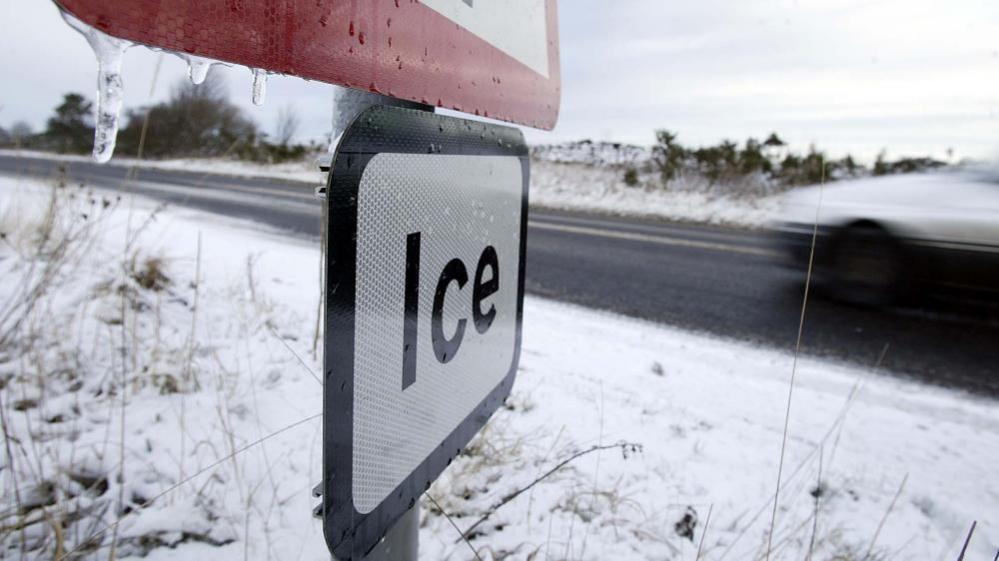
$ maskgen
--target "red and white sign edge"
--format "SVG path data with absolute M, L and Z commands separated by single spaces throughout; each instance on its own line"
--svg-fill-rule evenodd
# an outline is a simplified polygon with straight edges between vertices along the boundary
M 77 18 L 107 34 L 150 46 L 378 93 L 394 97 L 550 130 L 557 122 L 561 88 L 556 0 L 278 0 L 263 2 L 219 0 L 55 0 Z
M 508 0 L 504 2 L 478 0 L 474 5 L 472 0 L 422 0 L 424 4 L 512 57 L 539 74 L 547 78 L 549 74 L 548 55 L 548 29 L 546 25 L 546 6 L 544 0 Z

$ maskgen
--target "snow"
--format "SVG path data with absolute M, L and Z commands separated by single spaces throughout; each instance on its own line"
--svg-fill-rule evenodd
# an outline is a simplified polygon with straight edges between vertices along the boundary
M 644 176 L 639 186 L 627 186 L 623 180 L 623 172 L 618 168 L 572 163 L 562 163 L 534 160 L 531 165 L 531 206 L 666 219 L 673 221 L 722 224 L 754 228 L 765 226 L 779 211 L 780 197 L 776 195 L 766 196 L 746 193 L 735 186 L 725 190 L 675 182 L 668 188 L 663 188 L 656 177 Z
M 657 178 L 643 176 L 643 185 L 632 187 L 624 184 L 621 170 L 613 167 L 575 163 L 563 163 L 534 159 L 531 163 L 531 206 L 538 208 L 550 208 L 647 217 L 675 221 L 731 225 L 752 228 L 764 227 L 780 209 L 780 197 L 776 195 L 729 194 L 723 189 L 706 188 L 702 185 L 680 183 L 677 188 L 667 189 L 656 186 Z M 312 159 L 278 164 L 270 164 L 233 160 L 188 158 L 163 160 L 141 160 L 116 156 L 108 165 L 188 171 L 248 177 L 266 177 L 319 184 L 323 176 L 318 170 L 318 163 Z M 0 155 L 48 158 L 66 161 L 89 161 L 85 157 L 24 150 L 0 150 Z M 345 125 L 341 113 L 349 117 L 372 101 L 360 98 L 336 101 L 345 107 L 337 114 L 335 126 Z M 729 191 L 740 193 L 740 188 L 733 187 Z
M 33 445 L 14 453 L 14 474 L 5 451 L 0 475 L 5 513 L 15 504 L 14 486 L 45 503 L 47 481 L 59 495 L 48 516 L 84 513 L 83 523 L 68 523 L 65 538 L 70 548 L 113 521 L 119 497 L 134 510 L 103 535 L 102 558 L 116 531 L 119 558 L 328 559 L 310 491 L 319 480 L 321 393 L 314 374 L 322 369 L 312 350 L 318 291 L 319 254 L 317 245 L 242 221 L 71 186 L 55 189 L 33 180 L 0 177 L 0 275 L 0 302 L 10 302 L 22 279 L 38 277 L 41 261 L 29 258 L 52 192 L 59 203 L 57 232 L 77 232 L 67 258 L 27 324 L 39 345 L 0 350 L 3 406 L 13 435 Z M 693 559 L 703 539 L 702 559 L 757 559 L 763 556 L 771 513 L 792 359 L 785 351 L 767 350 L 529 296 L 526 302 L 521 366 L 510 401 L 429 492 L 465 530 L 490 506 L 575 453 L 624 441 L 638 445 L 585 454 L 507 504 L 479 526 L 472 543 L 484 558 L 585 559 Z M 816 359 L 798 363 L 772 559 L 803 559 L 809 546 L 816 504 L 811 492 L 820 487 L 814 558 L 861 559 L 871 546 L 875 554 L 900 558 L 955 558 L 973 519 L 979 521 L 967 558 L 990 558 L 998 546 L 999 407 L 988 400 Z M 420 557 L 427 559 L 470 559 L 471 553 L 450 524 L 424 501 Z M 158 291 L 144 287 L 139 276 L 148 260 L 158 260 L 166 279 Z M 22 535 L 33 546 L 52 536 L 46 524 L 33 524 Z M 4 547 L 19 547 L 21 532 L 0 534 Z M 27 557 L 52 558 L 51 541 Z M 692 526 L 689 539 L 677 532 Z
M 636 167 L 647 165 L 651 163 L 652 149 L 648 147 L 602 141 L 595 142 L 588 140 L 581 141 L 531 146 L 531 157 L 536 160 L 558 163 L 576 163 L 597 166 L 623 166 L 628 165 Z
M 218 174 L 242 177 L 261 177 L 304 182 L 317 185 L 323 180 L 325 174 L 320 173 L 317 161 L 306 160 L 274 164 L 269 164 L 238 160 L 227 160 L 215 158 L 181 158 L 161 160 L 136 159 L 119 155 L 110 160 L 106 165 L 183 171 Z M 41 151 L 0 149 L 0 155 L 17 157 L 42 158 L 72 162 L 90 162 L 91 158 L 83 156 L 66 154 L 56 154 Z

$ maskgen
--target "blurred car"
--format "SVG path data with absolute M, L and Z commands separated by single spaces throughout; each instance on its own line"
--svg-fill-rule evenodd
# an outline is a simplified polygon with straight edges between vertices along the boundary
M 953 290 L 993 298 L 999 295 L 999 172 L 965 170 L 924 174 L 911 174 L 840 182 L 794 190 L 783 199 L 781 217 L 773 226 L 779 243 L 793 266 L 807 268 L 811 253 L 813 233 L 817 234 L 813 263 L 813 279 L 817 286 L 838 299 L 860 304 L 888 305 L 906 296 L 940 290 Z

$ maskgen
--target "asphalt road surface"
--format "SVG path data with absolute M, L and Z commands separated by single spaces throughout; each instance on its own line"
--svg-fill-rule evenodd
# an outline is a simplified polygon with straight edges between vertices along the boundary
M 532 209 L 529 229 L 526 285 L 529 293 L 779 349 L 792 350 L 796 341 L 803 294 L 803 274 L 783 267 L 780 254 L 771 245 L 766 233 L 701 225 L 683 225 L 657 221 Z M 888 311 L 845 306 L 817 297 L 808 299 L 802 342 L 802 352 L 872 366 L 888 345 L 882 368 L 887 372 L 914 377 L 935 384 L 958 387 L 991 397 L 999 397 L 999 322 L 972 303 L 942 304 Z M 109 189 L 126 189 L 160 200 L 260 222 L 305 236 L 318 237 L 319 207 L 310 184 L 276 179 L 239 177 L 179 171 L 142 169 L 134 180 L 125 182 L 126 167 L 0 155 L 0 174 L 53 177 L 61 164 L 72 181 Z

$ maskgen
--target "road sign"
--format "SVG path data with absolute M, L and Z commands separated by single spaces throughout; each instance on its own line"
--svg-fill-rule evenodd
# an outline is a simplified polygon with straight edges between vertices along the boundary
M 363 111 L 343 135 L 333 162 L 327 192 L 328 208 L 327 307 L 324 376 L 324 449 L 323 516 L 326 541 L 338 559 L 357 559 L 369 550 L 393 522 L 409 509 L 508 396 L 519 359 L 527 217 L 528 157 L 522 134 L 517 129 L 438 115 L 431 112 L 378 106 Z
M 556 0 L 334 0 L 277 0 L 265 2 L 222 0 L 56 0 L 65 10 L 105 33 L 139 43 L 275 72 L 372 91 L 394 97 L 547 129 L 554 128 L 559 109 L 560 85 Z

